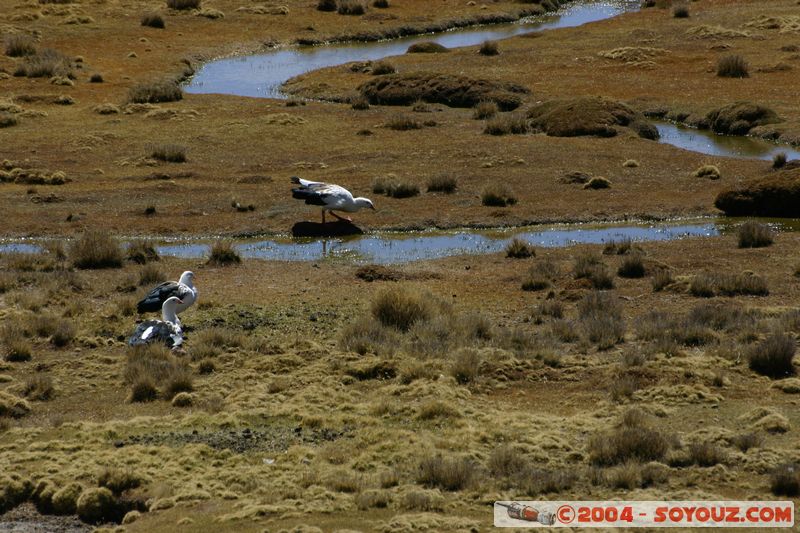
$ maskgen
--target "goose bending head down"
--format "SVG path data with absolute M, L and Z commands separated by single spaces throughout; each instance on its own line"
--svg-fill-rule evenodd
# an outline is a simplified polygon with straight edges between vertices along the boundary
M 354 197 L 350 191 L 338 185 L 305 180 L 295 176 L 291 178 L 292 183 L 300 186 L 292 189 L 292 198 L 304 200 L 306 204 L 320 206 L 322 210 L 322 223 L 325 224 L 325 214 L 328 210 L 336 219 L 352 222 L 352 218 L 340 216 L 333 210 L 353 213 L 365 208 L 376 210 L 371 200 L 363 197 Z
M 176 306 L 176 313 L 181 313 L 197 301 L 198 291 L 194 284 L 195 274 L 191 271 L 185 271 L 180 277 L 178 281 L 169 281 L 161 283 L 152 289 L 137 305 L 137 309 L 138 313 L 153 312 L 163 309 L 163 304 L 171 297 L 176 297 L 181 301 Z M 180 319 L 177 319 L 175 323 L 180 324 Z

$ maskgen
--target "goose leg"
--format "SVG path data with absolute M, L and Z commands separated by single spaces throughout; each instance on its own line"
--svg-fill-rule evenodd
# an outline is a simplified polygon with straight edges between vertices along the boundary
M 342 217 L 332 211 L 330 213 L 336 218 L 341 221 L 353 222 L 351 221 L 353 220 L 349 217 Z

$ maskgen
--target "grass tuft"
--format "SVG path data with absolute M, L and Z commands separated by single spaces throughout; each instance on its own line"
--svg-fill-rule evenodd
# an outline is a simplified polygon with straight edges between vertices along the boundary
M 645 276 L 645 269 L 642 256 L 640 253 L 635 253 L 630 255 L 625 256 L 622 263 L 618 269 L 618 276 L 626 278 L 641 278 Z
M 689 11 L 688 6 L 684 5 L 678 5 L 673 8 L 672 13 L 674 18 L 689 18 Z
M 532 257 L 536 257 L 535 248 L 527 242 L 515 237 L 505 248 L 506 257 L 510 258 L 521 259 Z
M 770 486 L 771 492 L 775 495 L 793 497 L 800 495 L 800 464 L 794 463 L 786 463 L 775 468 L 770 477 Z
M 599 291 L 594 291 L 587 294 L 577 305 L 581 325 L 588 340 L 597 344 L 600 349 L 607 349 L 622 341 L 626 330 L 625 322 L 622 315 L 622 307 L 615 295 Z
M 773 160 L 772 169 L 778 169 L 782 168 L 786 165 L 787 161 L 787 157 L 786 153 L 782 152 L 774 155 Z
M 33 38 L 27 35 L 18 34 L 16 35 L 9 35 L 5 40 L 5 55 L 12 57 L 19 57 L 35 55 L 36 54 L 36 50 Z
M 159 13 L 151 12 L 153 13 L 148 13 L 142 16 L 140 22 L 142 26 L 160 29 L 165 29 L 165 23 L 163 17 Z
M 320 11 L 327 12 L 332 12 L 336 11 L 337 7 L 336 0 L 319 0 L 316 9 Z
M 767 225 L 752 221 L 747 221 L 739 227 L 737 234 L 738 236 L 738 248 L 757 248 L 770 246 L 774 241 L 773 232 Z
M 159 144 L 157 145 L 152 145 L 149 149 L 151 158 L 161 161 L 176 163 L 182 163 L 187 161 L 186 154 L 186 147 L 175 144 Z
M 492 207 L 501 207 L 512 206 L 517 203 L 517 198 L 511 189 L 506 184 L 493 183 L 485 186 L 481 193 L 481 201 L 482 205 Z
M 612 430 L 596 434 L 591 437 L 588 445 L 591 463 L 601 466 L 608 466 L 622 464 L 631 461 L 657 461 L 663 458 L 671 446 L 670 438 L 650 424 L 643 413 L 637 410 L 632 410 L 625 413 L 621 422 L 618 427 Z
M 130 244 L 126 252 L 126 256 L 128 260 L 138 264 L 146 264 L 150 262 L 159 261 L 160 258 L 153 244 L 149 241 L 140 239 L 135 241 Z
M 404 131 L 421 129 L 424 126 L 417 120 L 409 115 L 397 114 L 388 119 L 385 124 L 385 127 L 397 131 Z
M 457 180 L 453 177 L 445 175 L 440 175 L 429 179 L 427 183 L 427 192 L 440 192 L 448 194 L 454 193 L 457 188 Z
M 337 9 L 337 13 L 341 15 L 361 15 L 365 14 L 366 10 L 365 6 L 361 0 L 339 0 Z
M 179 10 L 199 9 L 201 4 L 201 0 L 166 0 L 166 4 L 168 8 Z
M 741 55 L 735 54 L 732 54 L 719 57 L 717 64 L 717 77 L 740 78 L 745 78 L 749 77 L 748 66 L 747 62 Z
M 429 320 L 434 314 L 434 308 L 430 294 L 405 286 L 401 285 L 380 291 L 373 300 L 371 306 L 371 313 L 373 317 L 385 326 L 394 328 L 401 331 L 407 331 L 418 322 Z
M 496 103 L 492 101 L 480 101 L 473 109 L 473 119 L 484 120 L 494 117 L 499 111 L 498 107 Z
M 479 54 L 486 56 L 494 56 L 499 55 L 499 51 L 498 42 L 494 41 L 487 40 L 482 43 L 479 49 Z
M 181 87 L 173 81 L 157 81 L 153 82 L 139 84 L 131 88 L 128 95 L 128 101 L 131 103 L 160 103 L 178 101 L 183 98 L 183 93 Z
M 445 458 L 439 455 L 424 458 L 420 463 L 417 478 L 417 482 L 427 487 L 440 489 L 450 491 L 458 491 L 466 488 L 474 478 L 475 468 L 471 461 L 466 458 Z
M 212 246 L 210 255 L 207 263 L 211 265 L 223 266 L 241 263 L 241 258 L 232 241 L 223 240 L 221 241 L 216 241 Z
M 53 398 L 55 394 L 55 390 L 52 378 L 47 375 L 37 374 L 27 379 L 21 393 L 28 399 L 38 401 L 47 401 Z
M 796 340 L 790 335 L 779 331 L 770 335 L 765 339 L 751 348 L 749 355 L 749 368 L 758 373 L 776 379 L 787 377 L 795 374 L 793 360 L 796 350 Z
M 506 113 L 491 116 L 487 121 L 483 133 L 491 135 L 498 136 L 510 134 L 526 134 L 529 130 L 529 125 L 524 115 L 517 113 Z
M 80 269 L 120 268 L 123 263 L 123 253 L 117 241 L 109 234 L 101 230 L 89 230 L 75 240 L 69 248 L 69 256 L 73 265 Z
M 378 61 L 372 64 L 372 71 L 371 71 L 373 75 L 383 75 L 392 74 L 396 72 L 396 68 L 390 63 L 386 61 Z

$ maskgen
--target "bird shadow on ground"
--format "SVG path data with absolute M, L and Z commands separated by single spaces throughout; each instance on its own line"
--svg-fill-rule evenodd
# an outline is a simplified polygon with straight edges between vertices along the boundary
M 292 228 L 292 235 L 295 237 L 332 237 L 354 235 L 359 235 L 364 233 L 362 229 L 352 223 L 345 221 L 340 221 L 323 223 L 304 221 L 295 224 Z

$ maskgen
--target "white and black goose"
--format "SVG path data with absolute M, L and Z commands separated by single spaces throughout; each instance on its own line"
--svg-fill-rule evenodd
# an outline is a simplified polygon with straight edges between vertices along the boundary
M 161 283 L 151 290 L 137 305 L 137 309 L 138 313 L 155 312 L 162 309 L 163 304 L 171 297 L 177 297 L 180 301 L 176 308 L 176 314 L 181 313 L 196 302 L 198 294 L 197 288 L 194 285 L 194 273 L 190 271 L 184 271 L 178 281 L 169 281 Z M 177 324 L 180 325 L 180 319 L 177 319 Z
M 136 329 L 129 339 L 128 344 L 131 346 L 140 346 L 152 343 L 161 343 L 172 349 L 179 347 L 183 342 L 183 334 L 182 329 L 178 321 L 176 311 L 177 307 L 183 303 L 180 298 L 173 296 L 165 301 L 162 306 L 162 320 L 148 320 L 138 325 Z
M 338 185 L 311 181 L 302 179 L 295 176 L 291 178 L 292 183 L 300 185 L 300 187 L 292 189 L 292 198 L 304 200 L 306 204 L 322 206 L 322 223 L 325 224 L 325 214 L 328 210 L 337 220 L 353 221 L 348 217 L 341 217 L 333 210 L 353 213 L 363 208 L 376 209 L 370 199 L 361 197 L 354 197 L 350 191 Z

